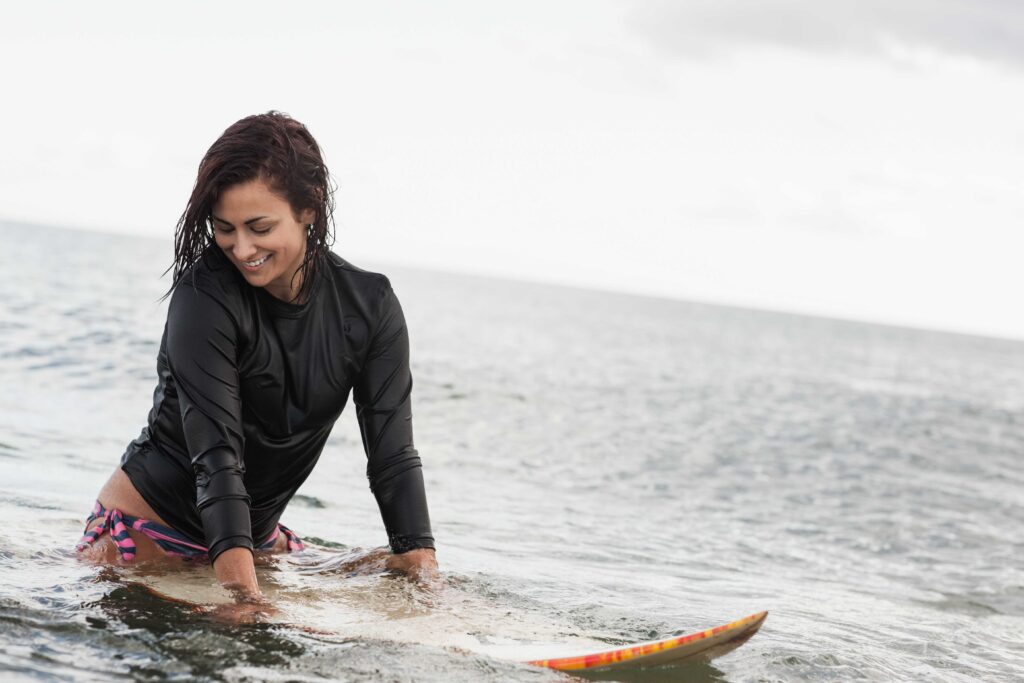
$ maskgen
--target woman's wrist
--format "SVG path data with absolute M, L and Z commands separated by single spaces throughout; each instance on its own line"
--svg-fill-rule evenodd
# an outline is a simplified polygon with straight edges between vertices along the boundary
M 252 553 L 248 548 L 236 547 L 227 550 L 220 554 L 214 562 L 214 569 L 218 580 L 222 587 L 229 591 L 237 602 L 263 599 L 257 580 Z
M 432 573 L 438 569 L 435 550 L 431 548 L 417 548 L 401 553 L 392 554 L 386 558 L 385 565 L 387 569 L 401 572 L 411 575 L 420 575 L 424 572 Z

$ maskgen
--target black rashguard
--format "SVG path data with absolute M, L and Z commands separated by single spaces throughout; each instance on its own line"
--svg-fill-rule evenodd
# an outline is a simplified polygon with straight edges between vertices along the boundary
M 289 500 L 313 469 L 351 390 L 367 458 L 367 474 L 394 553 L 433 545 L 419 455 L 413 445 L 408 335 L 402 310 L 386 276 L 361 270 L 330 251 L 307 302 L 298 306 L 281 301 L 259 287 L 251 286 L 218 247 L 212 245 L 172 292 L 157 362 L 158 381 L 147 425 L 122 456 L 121 467 L 153 510 L 175 529 L 208 548 L 211 561 L 231 547 L 252 548 L 270 536 Z

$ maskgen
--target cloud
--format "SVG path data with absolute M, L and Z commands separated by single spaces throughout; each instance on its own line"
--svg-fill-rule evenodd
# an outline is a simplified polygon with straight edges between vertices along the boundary
M 663 51 L 680 55 L 699 56 L 719 55 L 754 46 L 775 46 L 820 53 L 846 53 L 889 54 L 898 48 L 923 49 L 1019 65 L 1024 64 L 1024 2 L 1013 0 L 689 0 L 652 0 L 638 5 L 630 18 L 632 26 Z

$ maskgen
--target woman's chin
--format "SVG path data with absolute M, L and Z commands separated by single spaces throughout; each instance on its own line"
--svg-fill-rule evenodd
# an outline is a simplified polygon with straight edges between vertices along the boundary
M 248 272 L 241 268 L 240 271 L 247 282 L 253 286 L 264 286 L 266 283 L 261 274 Z

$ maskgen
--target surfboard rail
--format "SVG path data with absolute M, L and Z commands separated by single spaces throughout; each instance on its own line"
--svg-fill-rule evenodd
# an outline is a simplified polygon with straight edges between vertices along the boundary
M 723 625 L 690 634 L 629 645 L 599 652 L 556 658 L 532 660 L 524 663 L 532 665 L 566 671 L 572 671 L 607 668 L 631 668 L 699 660 L 708 660 L 726 653 L 737 647 L 754 635 L 764 622 L 769 612 L 762 611 Z

